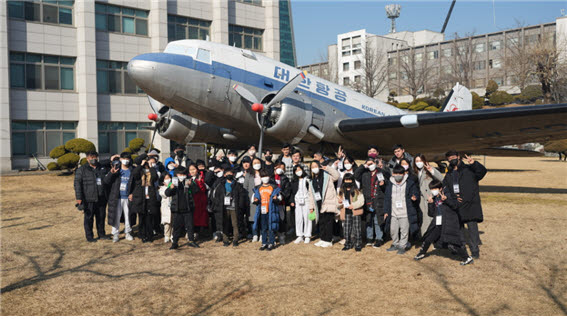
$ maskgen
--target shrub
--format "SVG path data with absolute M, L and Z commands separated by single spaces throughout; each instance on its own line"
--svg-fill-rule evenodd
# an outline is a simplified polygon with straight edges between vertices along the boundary
M 425 111 L 438 112 L 439 110 L 440 109 L 434 106 L 429 106 L 424 109 Z
M 397 107 L 400 109 L 408 109 L 409 107 L 409 103 L 398 103 Z
M 493 80 L 489 80 L 487 85 L 486 90 L 485 96 L 488 97 L 493 93 L 497 91 L 498 89 L 499 88 L 497 83 Z
M 132 154 L 135 153 L 128 147 L 126 147 L 126 148 L 122 150 L 122 153 L 125 153 L 123 152 Z
M 480 97 L 476 92 L 472 92 L 471 94 L 472 96 L 472 108 L 475 109 L 481 109 L 484 104 L 484 98 Z
M 388 104 L 393 106 L 398 107 L 398 103 L 389 101 L 390 102 L 385 102 Z
M 442 99 L 445 95 L 445 90 L 442 89 L 442 88 L 438 88 L 433 92 L 432 96 L 438 99 Z
M 54 148 L 50 151 L 49 156 L 54 159 L 58 158 L 65 154 L 67 152 L 64 145 L 62 145 Z
M 71 169 L 77 166 L 78 161 L 79 163 L 80 157 L 78 154 L 72 153 L 67 153 L 57 159 L 57 163 L 61 169 Z
M 130 141 L 128 146 L 132 151 L 132 153 L 136 153 L 144 146 L 145 140 L 141 138 L 135 138 Z
M 415 104 L 409 107 L 409 110 L 414 111 L 421 111 L 428 107 L 428 104 L 422 101 L 420 101 Z
M 543 98 L 543 93 L 541 85 L 531 85 L 526 87 L 522 90 L 522 91 L 519 97 L 521 96 L 522 97 L 522 101 L 529 102 L 534 102 L 535 100 Z
M 81 158 L 79 161 L 79 165 L 82 166 L 87 164 L 87 159 L 85 158 Z
M 136 161 L 134 160 L 140 155 L 134 154 L 131 155 L 132 161 Z
M 49 171 L 53 171 L 60 170 L 60 169 L 59 165 L 55 162 L 51 162 L 47 164 L 47 168 Z
M 82 153 L 86 153 L 90 151 L 96 151 L 96 149 L 95 145 L 91 142 L 85 139 L 80 138 L 77 138 L 70 140 L 65 143 L 65 149 L 70 152 L 72 152 L 78 154 Z
M 499 106 L 502 105 L 506 104 L 510 104 L 514 99 L 511 95 L 504 91 L 496 91 L 490 95 L 489 101 L 491 105 Z

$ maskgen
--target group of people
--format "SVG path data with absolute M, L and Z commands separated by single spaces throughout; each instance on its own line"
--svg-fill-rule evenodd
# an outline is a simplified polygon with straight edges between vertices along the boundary
M 128 152 L 113 156 L 107 161 L 98 161 L 98 153 L 87 153 L 87 163 L 76 170 L 74 183 L 78 210 L 84 211 L 84 225 L 87 241 L 94 242 L 93 224 L 95 220 L 98 238 L 119 241 L 120 225 L 123 221 L 126 240 L 134 240 L 132 227 L 139 221 L 137 235 L 145 244 L 162 235 L 166 243 L 171 242 L 170 249 L 177 249 L 181 238 L 185 236 L 190 247 L 197 247 L 210 231 L 215 241 L 227 246 L 237 246 L 243 241 L 262 242 L 259 249 L 269 251 L 276 247 L 276 237 L 281 246 L 291 239 L 294 244 L 309 244 L 314 237 L 320 237 L 314 246 L 329 247 L 338 242 L 344 245 L 343 250 L 361 251 L 364 245 L 379 248 L 391 239 L 390 251 L 404 254 L 413 244 L 421 248 L 414 260 L 425 258 L 432 243 L 438 249 L 447 248 L 461 259 L 461 265 L 469 264 L 479 257 L 480 240 L 478 225 L 483 219 L 478 183 L 487 172 L 484 166 L 465 154 L 450 150 L 444 155 L 449 163 L 446 175 L 429 164 L 424 154 L 410 155 L 402 145 L 393 145 L 394 156 L 387 161 L 383 160 L 376 146 L 369 146 L 366 160 L 360 165 L 340 148 L 332 159 L 319 152 L 312 154 L 313 161 L 304 162 L 302 152 L 285 143 L 277 160 L 270 149 L 258 155 L 254 145 L 241 155 L 232 150 L 225 155 L 217 155 L 209 160 L 209 168 L 203 160 L 192 161 L 180 144 L 162 164 L 156 149 L 134 158 Z M 112 228 L 112 237 L 105 235 L 105 218 L 108 207 L 108 223 Z

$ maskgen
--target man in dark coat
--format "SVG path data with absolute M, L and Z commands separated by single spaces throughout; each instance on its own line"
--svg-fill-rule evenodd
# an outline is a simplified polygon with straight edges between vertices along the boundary
M 465 223 L 467 225 L 469 238 L 468 244 L 473 258 L 479 259 L 479 244 L 481 243 L 478 230 L 478 223 L 483 222 L 483 215 L 479 190 L 479 181 L 483 179 L 487 172 L 485 167 L 467 155 L 463 158 L 467 161 L 468 165 L 465 165 L 457 151 L 452 150 L 446 153 L 446 159 L 449 161 L 450 165 L 443 181 L 444 190 L 445 194 L 451 194 L 451 197 L 456 198 L 459 203 L 459 208 L 458 212 L 460 216 L 463 232 Z
M 194 180 L 187 178 L 188 172 L 187 168 L 180 166 L 173 171 L 175 175 L 172 179 L 172 186 L 165 191 L 165 196 L 172 197 L 171 202 L 171 209 L 173 225 L 173 237 L 171 249 L 178 249 L 178 239 L 182 236 L 184 231 L 187 233 L 190 247 L 198 248 L 199 246 L 195 241 L 193 229 L 194 202 L 193 195 L 199 191 L 199 188 Z
M 239 229 L 243 219 L 246 206 L 247 194 L 242 185 L 235 180 L 235 174 L 236 170 L 232 169 L 227 169 L 224 173 L 224 177 L 219 178 L 211 192 L 211 207 L 214 212 L 217 230 L 222 230 L 222 236 L 225 246 L 229 246 L 230 242 L 228 236 L 232 226 L 233 238 L 233 246 L 238 246 L 239 237 L 245 237 L 244 233 L 241 234 Z
M 387 181 L 390 177 L 389 171 L 378 166 L 376 158 L 368 158 L 364 165 L 360 165 L 354 172 L 355 179 L 359 182 L 365 200 L 364 211 L 364 216 L 366 223 L 366 233 L 367 245 L 372 245 L 373 238 L 376 237 L 372 247 L 377 248 L 384 244 L 384 233 L 382 228 L 385 224 L 383 207 L 384 199 L 384 193 Z M 379 164 L 383 163 L 379 160 Z
M 280 221 L 280 226 L 279 228 L 280 232 L 278 236 L 281 245 L 285 245 L 285 237 L 288 227 L 286 224 L 286 205 L 289 205 L 290 201 L 291 193 L 292 189 L 290 181 L 285 174 L 285 163 L 277 161 L 274 165 L 274 171 L 273 178 L 275 182 L 281 189 L 280 193 L 282 196 L 282 200 L 279 205 Z
M 132 182 L 129 192 L 132 196 L 132 200 L 130 210 L 134 213 L 139 215 L 139 236 L 144 243 L 153 241 L 154 221 L 155 217 L 160 213 L 160 201 L 158 198 L 158 192 L 157 187 L 159 178 L 155 166 L 151 167 L 150 163 L 155 164 L 155 158 L 148 158 L 148 155 L 142 154 L 136 160 L 137 165 L 133 170 L 131 176 Z
M 130 209 L 130 202 L 132 198 L 129 191 L 132 186 L 131 171 L 131 153 L 123 152 L 120 156 L 119 162 L 113 162 L 111 170 L 106 175 L 103 180 L 103 184 L 110 188 L 108 199 L 108 224 L 112 226 L 113 242 L 119 242 L 119 231 L 121 220 L 124 220 L 125 227 L 124 231 L 126 235 L 126 240 L 133 240 L 132 233 L 132 228 L 136 223 L 136 215 Z
M 75 172 L 74 186 L 77 206 L 83 210 L 84 216 L 84 227 L 86 238 L 88 242 L 95 242 L 93 231 L 93 224 L 95 218 L 96 220 L 96 228 L 99 239 L 108 239 L 105 233 L 105 221 L 107 197 L 107 193 L 103 185 L 102 180 L 106 172 L 106 168 L 101 165 L 98 161 L 98 154 L 95 150 L 86 154 L 87 164 L 80 166 Z

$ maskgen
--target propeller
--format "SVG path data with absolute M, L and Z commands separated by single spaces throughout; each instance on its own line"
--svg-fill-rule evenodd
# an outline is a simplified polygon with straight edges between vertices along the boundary
M 267 105 L 261 104 L 255 95 L 245 88 L 238 85 L 234 85 L 233 88 L 242 98 L 252 104 L 252 109 L 253 111 L 261 114 L 260 126 L 261 126 L 260 138 L 258 148 L 258 153 L 261 157 L 262 151 L 263 139 L 266 119 L 270 113 L 271 107 L 284 99 L 295 90 L 298 85 L 306 78 L 306 73 L 303 71 L 298 74 L 282 87 L 268 103 Z
M 151 108 L 153 112 L 148 115 L 148 119 L 156 123 L 155 124 L 152 128 L 153 128 L 153 132 L 151 141 L 149 147 L 147 151 L 148 153 L 152 150 L 154 138 L 156 133 L 158 129 L 158 121 L 159 117 L 158 114 L 159 102 L 152 98 L 151 96 L 147 95 L 150 107 Z

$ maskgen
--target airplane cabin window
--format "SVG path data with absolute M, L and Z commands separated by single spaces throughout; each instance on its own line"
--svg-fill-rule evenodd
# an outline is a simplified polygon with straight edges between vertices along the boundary
M 199 49 L 197 53 L 197 60 L 207 63 L 211 63 L 211 55 L 209 50 L 201 49 Z

